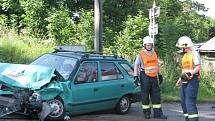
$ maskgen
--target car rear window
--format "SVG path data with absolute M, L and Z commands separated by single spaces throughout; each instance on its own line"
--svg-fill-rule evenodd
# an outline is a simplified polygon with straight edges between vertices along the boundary
M 122 73 L 120 71 L 116 66 L 114 63 L 110 62 L 102 62 L 100 63 L 101 67 L 101 77 L 103 81 L 110 80 L 122 79 L 123 77 Z
M 133 69 L 132 68 L 129 64 L 125 63 L 120 63 L 120 64 L 125 71 L 126 71 L 129 76 L 133 77 L 134 73 Z

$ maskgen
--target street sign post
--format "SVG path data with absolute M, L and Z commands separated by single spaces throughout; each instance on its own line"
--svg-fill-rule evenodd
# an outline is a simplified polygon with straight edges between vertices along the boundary
M 149 35 L 153 40 L 154 42 L 155 35 L 159 34 L 158 33 L 158 24 L 156 22 L 156 18 L 160 16 L 160 8 L 158 5 L 157 7 L 154 0 L 154 2 L 153 7 L 149 9 L 149 18 L 150 22 L 148 30 L 149 34 Z

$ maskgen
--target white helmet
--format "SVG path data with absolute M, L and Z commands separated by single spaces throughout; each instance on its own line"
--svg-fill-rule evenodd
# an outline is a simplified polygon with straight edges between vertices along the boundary
M 145 44 L 149 44 L 149 43 L 153 44 L 154 43 L 152 38 L 148 36 L 147 36 L 143 38 L 143 47 Z
M 193 47 L 193 44 L 190 38 L 186 36 L 183 36 L 179 38 L 177 44 L 176 42 L 176 47 L 182 48 Z

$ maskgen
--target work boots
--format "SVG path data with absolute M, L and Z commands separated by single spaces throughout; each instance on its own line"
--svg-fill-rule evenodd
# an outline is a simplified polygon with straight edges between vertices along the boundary
M 163 115 L 163 113 L 161 108 L 155 108 L 153 109 L 154 111 L 154 118 L 159 119 L 167 119 L 167 116 Z
M 149 109 L 143 109 L 144 118 L 146 119 L 150 119 L 151 111 L 150 107 Z
M 147 111 L 148 112 L 144 112 L 144 118 L 146 119 L 150 119 L 150 117 L 151 113 Z

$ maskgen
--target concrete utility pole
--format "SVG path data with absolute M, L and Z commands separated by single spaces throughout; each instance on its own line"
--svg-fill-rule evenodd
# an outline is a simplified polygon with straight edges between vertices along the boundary
M 95 0 L 94 3 L 94 28 L 95 26 L 94 30 L 95 34 L 94 46 L 94 50 L 97 52 L 103 52 L 102 44 L 102 40 L 103 26 L 103 15 L 102 11 L 103 1 L 105 0 Z

